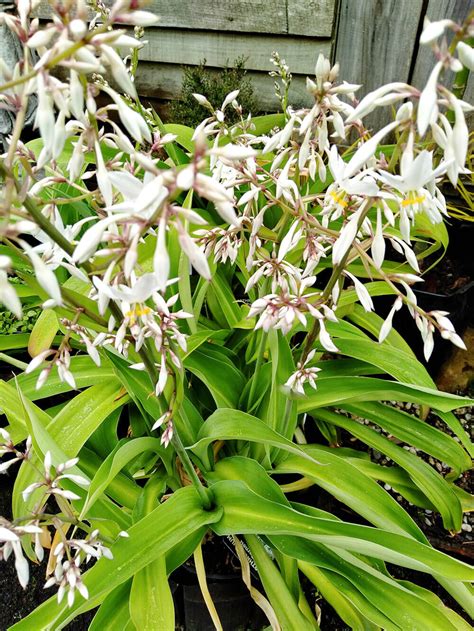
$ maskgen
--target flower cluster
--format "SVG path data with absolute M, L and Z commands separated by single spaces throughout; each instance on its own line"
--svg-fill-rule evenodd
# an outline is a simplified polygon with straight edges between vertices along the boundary
M 368 280 L 379 280 L 395 300 L 379 332 L 380 343 L 389 335 L 395 315 L 405 304 L 421 332 L 427 359 L 433 350 L 434 332 L 464 348 L 446 312 L 421 310 L 412 286 L 423 279 L 414 245 L 419 222 L 440 223 L 448 212 L 440 184 L 446 177 L 455 185 L 466 169 L 468 133 L 464 114 L 473 108 L 440 82 L 443 71 L 474 67 L 473 52 L 459 35 L 472 36 L 472 24 L 461 27 L 448 20 L 426 24 L 420 42 L 432 46 L 437 61 L 423 91 L 401 82 L 384 85 L 358 101 L 355 95 L 361 86 L 339 81 L 339 66 L 320 55 L 306 87 L 314 102 L 310 108 L 293 108 L 288 102 L 291 74 L 285 61 L 275 53 L 272 57 L 283 113 L 274 128 L 242 116 L 238 89 L 230 93 L 216 110 L 203 94 L 194 95 L 210 114 L 191 134 L 171 133 L 152 110 L 143 108 L 124 55 L 135 53 L 144 43 L 116 25 L 149 26 L 157 18 L 142 9 L 139 0 L 119 0 L 91 15 L 86 2 L 52 2 L 53 19 L 44 26 L 32 14 L 38 1 L 18 0 L 17 15 L 0 12 L 0 23 L 10 27 L 24 47 L 24 58 L 11 70 L 0 62 L 0 106 L 15 113 L 17 119 L 0 162 L 2 185 L 0 236 L 11 255 L 0 255 L 0 302 L 20 318 L 21 301 L 10 278 L 17 257 L 23 262 L 16 274 L 32 286 L 42 305 L 56 311 L 62 340 L 34 356 L 24 373 L 39 369 L 37 388 L 42 387 L 55 368 L 61 381 L 76 389 L 71 357 L 81 347 L 97 366 L 105 356 L 123 356 L 129 368 L 147 371 L 152 383 L 149 396 L 160 397 L 160 413 L 151 430 L 159 430 L 165 448 L 172 442 L 186 455 L 177 433 L 177 409 L 181 403 L 189 331 L 201 342 L 199 326 L 207 320 L 206 306 L 220 315 L 219 322 L 239 319 L 221 308 L 228 286 L 219 282 L 231 276 L 241 319 L 238 326 L 256 331 L 265 351 L 266 335 L 274 329 L 294 340 L 296 369 L 283 386 L 286 391 L 303 396 L 306 386 L 316 389 L 319 352 L 339 353 L 332 331 L 341 316 L 342 299 L 352 294 L 366 312 L 375 310 Z M 112 555 L 89 524 L 81 524 L 73 506 L 83 497 L 69 487 L 88 487 L 89 481 L 77 470 L 77 457 L 54 466 L 49 451 L 22 498 L 33 508 L 26 524 L 0 520 L 0 556 L 5 559 L 13 552 L 21 585 L 28 583 L 28 566 L 22 552 L 21 538 L 34 536 L 37 559 L 44 558 L 42 538 L 52 525 L 56 528 L 48 586 L 57 585 L 59 603 L 66 595 L 71 607 L 77 591 L 86 599 L 89 591 L 81 578 L 81 563 Z M 11 455 L 0 472 L 21 461 L 32 465 L 30 440 L 23 451 L 16 448 L 6 430 L 0 429 L 0 455 Z M 39 95 L 34 125 L 41 138 L 41 145 L 24 145 L 20 138 L 32 94 Z M 394 107 L 394 120 L 372 134 L 363 120 L 378 107 Z M 70 519 L 66 528 L 42 513 L 51 498 Z M 459 40 L 448 48 L 444 34 L 451 29 Z M 230 126 L 228 114 L 232 107 L 241 120 Z M 396 253 L 398 267 L 386 263 L 389 253 Z M 89 536 L 75 538 L 82 525 Z M 395 138 L 390 151 L 382 143 Z M 73 522 L 73 537 L 65 536 Z M 203 307 L 209 289 L 209 304 Z

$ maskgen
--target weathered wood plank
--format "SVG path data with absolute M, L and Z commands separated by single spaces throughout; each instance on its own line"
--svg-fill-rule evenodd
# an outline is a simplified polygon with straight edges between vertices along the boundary
M 363 84 L 357 95 L 361 96 L 387 82 L 408 80 L 418 27 L 424 0 L 341 0 L 335 58 L 341 65 L 340 77 L 346 81 Z M 372 126 L 386 121 L 390 115 L 390 110 L 376 110 L 368 120 Z
M 426 15 L 432 21 L 448 18 L 460 23 L 464 21 L 468 14 L 474 7 L 474 0 L 429 0 Z M 425 85 L 427 79 L 436 61 L 430 46 L 420 46 L 417 56 L 413 74 L 412 82 L 416 87 L 421 88 Z M 471 72 L 464 97 L 470 103 L 474 103 L 474 79 L 473 74 Z M 448 86 L 452 83 L 453 73 L 449 72 L 444 76 L 443 83 Z M 470 118 L 473 118 L 471 113 Z
M 136 82 L 138 92 L 142 97 L 163 100 L 172 100 L 177 98 L 181 90 L 182 80 L 182 69 L 172 64 L 161 64 L 149 62 L 141 62 L 138 67 Z M 256 72 L 249 72 L 248 74 L 253 84 L 257 104 L 261 111 L 275 111 L 279 109 L 279 103 L 274 94 L 273 80 L 266 73 Z M 290 94 L 291 103 L 296 106 L 311 105 L 311 98 L 305 89 L 305 77 L 295 76 L 293 82 Z
M 330 56 L 331 41 L 306 38 L 297 38 L 285 36 L 268 36 L 245 34 L 220 33 L 208 31 L 190 31 L 153 28 L 146 31 L 147 44 L 140 52 L 140 59 L 144 60 L 178 65 L 185 64 L 195 65 L 205 58 L 209 66 L 221 68 L 232 62 L 239 56 L 247 57 L 246 68 L 250 70 L 269 71 L 273 68 L 270 59 L 271 52 L 277 50 L 286 60 L 294 74 L 314 74 L 314 68 L 317 57 L 320 52 Z
M 288 34 L 298 34 L 308 36 L 325 36 L 330 37 L 333 31 L 335 16 L 336 0 L 287 0 Z
M 223 2 L 219 0 L 154 0 L 147 5 L 146 10 L 153 12 L 160 17 L 159 25 L 164 28 L 203 29 L 284 34 L 288 32 L 286 5 L 286 0 L 274 0 L 270 3 L 263 3 L 259 0 L 227 0 Z M 51 17 L 51 9 L 48 0 L 42 0 L 36 12 L 39 17 L 46 18 Z M 105 0 L 104 5 L 112 6 L 114 0 Z M 322 32 L 317 35 L 326 36 L 327 32 Z

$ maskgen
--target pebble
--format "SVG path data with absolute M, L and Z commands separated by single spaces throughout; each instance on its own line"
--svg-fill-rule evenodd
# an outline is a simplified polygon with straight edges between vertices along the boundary
M 463 523 L 461 527 L 462 530 L 466 532 L 472 532 L 472 527 L 471 525 L 467 523 Z
M 427 526 L 431 526 L 432 524 L 431 520 L 427 518 L 425 518 L 424 521 Z

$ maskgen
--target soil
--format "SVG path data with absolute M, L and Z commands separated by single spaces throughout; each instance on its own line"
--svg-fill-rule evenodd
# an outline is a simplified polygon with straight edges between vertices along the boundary
M 54 588 L 44 590 L 46 567 L 46 561 L 39 565 L 35 565 L 30 562 L 30 582 L 24 591 L 19 584 L 14 565 L 13 555 L 6 562 L 2 561 L 0 572 L 0 631 L 5 631 L 25 617 L 54 593 Z M 8 519 L 11 519 L 11 499 L 14 477 L 11 473 L 0 476 L 0 515 Z M 66 631 L 86 631 L 95 613 L 95 610 L 80 616 L 66 627 Z

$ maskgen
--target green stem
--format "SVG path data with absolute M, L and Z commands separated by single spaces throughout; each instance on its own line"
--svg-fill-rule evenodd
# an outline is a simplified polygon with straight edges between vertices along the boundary
M 24 370 L 27 368 L 28 364 L 24 362 L 11 357 L 8 355 L 2 352 L 0 352 L 0 360 L 2 360 L 11 365 L 22 370 Z
M 249 412 L 252 408 L 252 405 L 259 376 L 262 365 L 268 334 L 267 332 L 262 331 L 262 336 L 260 342 L 256 364 L 254 373 L 251 384 L 248 400 L 248 408 Z
M 334 287 L 346 265 L 348 258 L 349 258 L 352 247 L 348 247 L 348 248 L 340 263 L 333 269 L 331 276 L 322 294 L 321 300 L 324 302 L 329 298 Z M 306 339 L 301 361 L 303 363 L 311 350 L 319 333 L 320 327 L 319 319 L 315 319 L 313 326 Z M 358 221 L 358 231 L 368 213 L 372 203 L 372 199 L 370 198 L 365 202 L 365 207 L 362 211 Z
M 173 433 L 172 443 L 183 466 L 189 478 L 192 482 L 200 497 L 204 510 L 210 510 L 212 507 L 212 493 L 209 488 L 204 487 L 196 472 L 193 464 L 183 444 L 175 427 Z
M 212 506 L 212 495 L 210 490 L 204 487 L 198 476 L 188 453 L 182 442 L 175 425 L 173 431 L 172 443 L 188 477 L 191 481 L 199 494 L 204 510 L 210 510 Z M 156 369 L 151 355 L 144 346 L 139 353 L 153 384 L 156 380 Z

